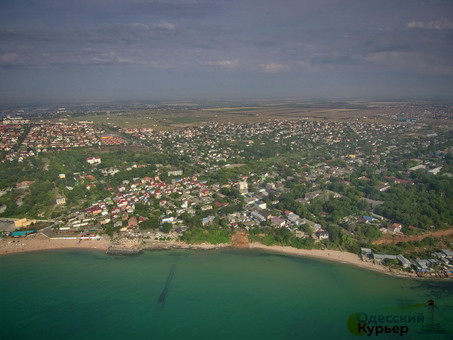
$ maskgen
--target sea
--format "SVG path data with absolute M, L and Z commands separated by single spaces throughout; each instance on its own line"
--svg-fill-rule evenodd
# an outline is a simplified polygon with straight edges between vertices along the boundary
M 58 250 L 15 254 L 0 256 L 0 339 L 353 339 L 361 336 L 386 339 L 453 339 L 453 282 L 399 278 L 339 263 L 256 250 L 223 249 L 211 251 L 177 250 L 145 252 L 134 256 L 112 256 L 96 250 Z

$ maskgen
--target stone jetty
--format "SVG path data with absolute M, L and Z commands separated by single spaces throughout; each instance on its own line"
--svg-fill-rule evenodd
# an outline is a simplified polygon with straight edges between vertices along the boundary
M 143 250 L 142 245 L 142 237 L 137 237 L 133 238 L 121 237 L 123 238 L 116 239 L 106 251 L 107 254 L 116 255 L 132 255 L 140 253 Z

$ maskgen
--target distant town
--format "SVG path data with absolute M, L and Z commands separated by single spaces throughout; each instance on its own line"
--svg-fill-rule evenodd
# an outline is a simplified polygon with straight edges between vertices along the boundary
M 248 241 L 306 249 L 331 249 L 353 252 L 366 261 L 385 265 L 392 270 L 431 277 L 453 277 L 453 210 L 453 105 L 425 103 L 378 103 L 334 107 L 317 103 L 308 108 L 288 105 L 275 108 L 271 106 L 235 107 L 176 105 L 124 107 L 74 113 L 75 109 L 63 108 L 49 110 L 46 115 L 41 109 L 5 111 L 0 127 L 0 165 L 2 176 L 0 183 L 0 226 L 4 240 L 41 235 L 50 238 L 94 238 L 107 234 L 117 247 L 127 244 L 132 250 L 172 242 L 225 244 L 237 233 L 244 233 Z

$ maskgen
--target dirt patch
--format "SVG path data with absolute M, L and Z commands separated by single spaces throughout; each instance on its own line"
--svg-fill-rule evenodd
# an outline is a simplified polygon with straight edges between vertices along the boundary
M 232 235 L 232 237 L 231 246 L 235 248 L 248 248 L 249 246 L 249 242 L 248 235 L 246 232 L 240 231 L 238 231 Z
M 432 237 L 439 238 L 448 236 L 453 235 L 453 229 L 450 229 L 446 230 L 442 230 L 434 232 L 432 232 L 420 235 L 412 235 L 408 236 L 404 235 L 396 235 L 386 236 L 380 239 L 373 242 L 373 244 L 379 245 L 383 244 L 398 243 L 405 242 L 420 241 L 427 237 Z

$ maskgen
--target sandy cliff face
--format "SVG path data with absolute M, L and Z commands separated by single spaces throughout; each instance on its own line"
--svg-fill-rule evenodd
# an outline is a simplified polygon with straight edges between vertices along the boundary
M 249 241 L 248 236 L 246 232 L 239 231 L 235 233 L 234 233 L 232 237 L 231 246 L 235 248 L 248 248 L 249 246 Z

